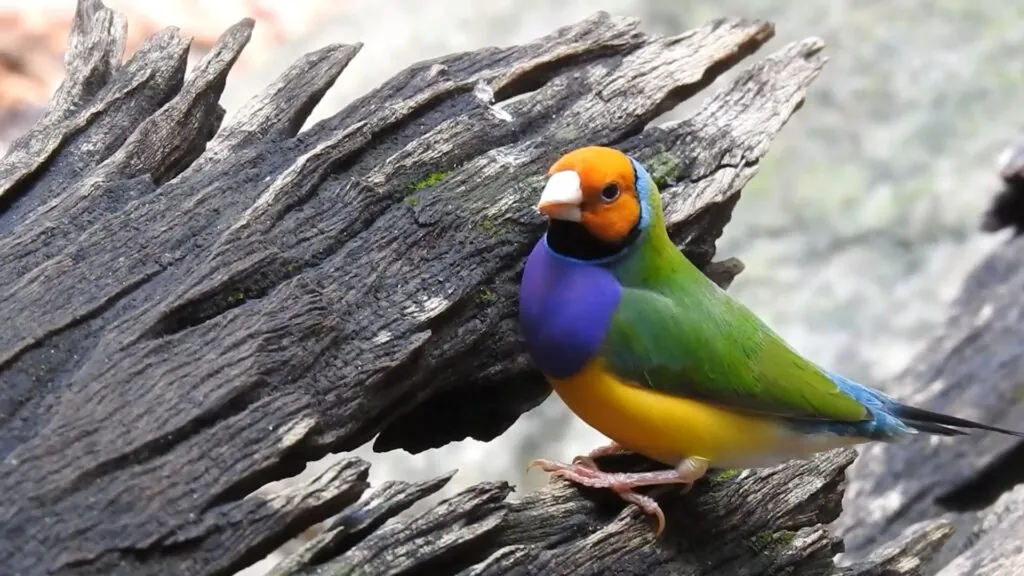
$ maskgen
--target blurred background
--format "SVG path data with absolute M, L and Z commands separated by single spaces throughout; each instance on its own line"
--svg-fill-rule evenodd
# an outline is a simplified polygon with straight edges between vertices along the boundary
M 720 245 L 720 256 L 739 256 L 748 266 L 730 289 L 809 358 L 852 377 L 880 385 L 906 365 L 918 347 L 936 331 L 965 274 L 1003 237 L 979 232 L 982 213 L 998 185 L 993 159 L 1017 136 L 1024 114 L 1024 4 L 999 0 L 836 0 L 800 3 L 777 0 L 487 0 L 162 0 L 105 0 L 129 17 L 129 54 L 154 31 L 172 24 L 193 39 L 195 58 L 201 57 L 223 29 L 247 15 L 257 20 L 253 38 L 231 76 L 222 103 L 230 114 L 299 56 L 330 43 L 363 41 L 366 45 L 314 113 L 311 122 L 322 119 L 412 62 L 452 52 L 527 41 L 599 10 L 642 18 L 646 31 L 673 35 L 723 15 L 764 18 L 776 23 L 777 37 L 746 65 L 793 40 L 815 35 L 825 39 L 830 62 L 812 87 L 806 103 L 785 128 L 745 193 Z M 415 456 L 401 452 L 379 455 L 361 451 L 374 464 L 370 480 L 427 478 L 457 467 L 460 471 L 442 496 L 483 479 L 505 479 L 527 491 L 547 481 L 541 473 L 524 474 L 525 463 L 536 456 L 565 459 L 605 442 L 552 398 L 492 443 L 464 442 Z M 0 0 L 0 152 L 33 122 L 62 77 L 62 56 L 74 6 L 74 0 Z M 717 88 L 713 87 L 662 120 L 682 117 Z M 277 559 L 273 556 L 245 573 L 261 574 Z M 308 466 L 306 474 L 322 468 L 323 462 Z

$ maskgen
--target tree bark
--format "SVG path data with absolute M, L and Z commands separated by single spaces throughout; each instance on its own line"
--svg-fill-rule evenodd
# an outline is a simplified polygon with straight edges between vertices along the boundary
M 648 127 L 659 114 L 694 96 L 773 37 L 770 23 L 726 18 L 668 39 L 642 34 L 636 21 L 600 14 L 522 46 L 483 49 L 415 64 L 331 117 L 300 133 L 305 118 L 359 50 L 360 44 L 328 46 L 303 57 L 227 122 L 217 99 L 254 23 L 246 18 L 227 31 L 205 59 L 186 75 L 189 42 L 167 28 L 122 63 L 126 20 L 96 0 L 80 0 L 69 42 L 66 79 L 36 126 L 14 143 L 0 165 L 0 492 L 0 573 L 9 574 L 231 574 L 322 520 L 326 530 L 277 568 L 278 574 L 503 574 L 510 573 L 729 574 L 919 574 L 952 533 L 948 520 L 930 520 L 884 537 L 892 542 L 840 569 L 832 562 L 843 543 L 826 526 L 837 518 L 853 451 L 837 451 L 770 469 L 716 472 L 686 495 L 660 490 L 670 527 L 658 542 L 647 518 L 607 493 L 586 491 L 558 482 L 513 501 L 506 482 L 478 484 L 418 515 L 399 514 L 449 481 L 367 483 L 368 463 L 346 457 L 313 479 L 269 496 L 254 490 L 300 471 L 311 460 L 373 441 L 376 449 L 423 450 L 463 438 L 492 439 L 551 392 L 523 355 L 515 320 L 517 283 L 524 258 L 544 227 L 532 208 L 547 166 L 566 149 L 594 143 L 618 146 L 649 166 L 662 190 L 672 236 L 693 261 L 724 287 L 743 267 L 736 259 L 713 263 L 716 242 L 744 185 L 826 61 L 817 38 L 792 43 L 740 72 L 685 121 Z M 982 536 L 973 549 L 1001 550 L 1006 541 Z M 629 455 L 605 461 L 607 466 L 650 466 Z
M 1024 443 L 1017 437 L 979 432 L 965 437 L 935 439 L 899 445 L 868 445 L 851 471 L 851 486 L 843 514 L 836 527 L 845 540 L 850 558 L 857 558 L 911 524 L 941 518 L 957 528 L 957 539 L 944 549 L 931 568 L 943 575 L 983 573 L 994 576 L 1020 574 L 1021 553 L 1015 544 L 1024 532 L 1024 494 L 1016 485 L 1024 481 Z M 967 278 L 940 333 L 924 346 L 902 374 L 887 386 L 887 392 L 920 406 L 1011 429 L 1024 430 L 1024 303 L 1024 238 L 1015 231 L 1021 220 L 1019 201 L 1021 177 L 1020 148 L 1015 146 L 1005 154 L 1001 174 L 1005 186 L 995 197 L 981 224 L 985 230 L 1014 229 L 1013 235 L 984 260 Z M 963 572 L 965 565 L 975 567 Z

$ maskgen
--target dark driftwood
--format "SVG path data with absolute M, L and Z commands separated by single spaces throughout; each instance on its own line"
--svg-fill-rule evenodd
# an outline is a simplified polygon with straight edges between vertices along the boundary
M 842 574 L 918 574 L 952 532 L 943 519 L 909 528 L 851 567 L 832 566 L 842 543 L 825 527 L 838 517 L 852 450 L 765 470 L 715 474 L 684 497 L 671 490 L 661 498 L 669 519 L 668 533 L 654 544 L 650 521 L 609 494 L 584 492 L 559 482 L 514 501 L 507 483 L 475 485 L 416 517 L 395 517 L 449 480 L 367 486 L 367 463 L 346 457 L 317 477 L 269 497 L 254 489 L 298 472 L 308 461 L 374 440 L 376 449 L 420 450 L 468 437 L 490 440 L 550 392 L 522 355 L 515 322 L 515 287 L 524 256 L 543 228 L 532 208 L 545 168 L 566 149 L 592 143 L 614 144 L 649 164 L 663 189 L 674 236 L 687 254 L 723 286 L 743 267 L 738 261 L 712 262 L 715 244 L 745 183 L 825 62 L 817 39 L 794 43 L 739 73 L 686 121 L 647 129 L 650 120 L 698 92 L 773 36 L 770 23 L 724 19 L 671 39 L 643 35 L 634 21 L 601 14 L 523 46 L 485 49 L 417 64 L 322 123 L 298 134 L 307 114 L 359 50 L 359 44 L 328 46 L 303 58 L 226 124 L 218 101 L 228 70 L 248 40 L 253 22 L 246 19 L 226 32 L 207 58 L 186 76 L 187 41 L 166 29 L 121 64 L 126 21 L 96 0 L 80 0 L 69 45 L 66 79 L 39 124 L 14 143 L 0 165 L 0 572 L 7 574 L 228 574 L 260 558 L 317 522 L 327 520 L 325 531 L 277 568 L 279 574 L 505 573 Z
M 1019 574 L 1021 563 L 1005 557 L 1009 553 L 1020 555 L 1020 550 L 1008 545 L 1024 532 L 1024 507 L 1020 488 L 989 509 L 998 498 L 1024 479 L 1024 443 L 1012 437 L 993 434 L 979 434 L 953 439 L 936 439 L 903 445 L 869 446 L 851 469 L 851 485 L 838 526 L 851 557 L 859 557 L 911 524 L 940 517 L 957 528 L 958 536 L 935 562 L 935 569 L 961 553 L 972 563 L 987 565 L 985 574 L 996 576 Z M 1017 234 L 991 254 L 969 275 L 940 335 L 927 344 L 911 362 L 908 370 L 887 387 L 893 394 L 923 406 L 1019 430 L 1024 426 L 1024 239 Z M 1006 197 L 1006 190 L 995 201 L 990 213 L 1001 210 L 999 205 Z M 971 574 L 975 571 L 961 572 L 951 566 L 941 574 Z M 975 532 L 992 535 L 979 541 Z M 1011 219 L 1012 212 L 1003 212 L 1009 226 Z
M 981 229 L 992 232 L 1011 227 L 1018 234 L 1024 226 L 1024 137 L 1003 150 L 998 160 L 998 172 L 1003 185 L 1001 190 L 995 195 L 989 208 L 984 215 Z
M 844 504 L 845 511 L 836 526 L 845 541 L 849 558 L 858 558 L 912 524 L 926 530 L 928 526 L 954 526 L 957 534 L 928 567 L 944 576 L 984 573 L 993 576 L 1019 575 L 1024 559 L 1019 544 L 1024 528 L 1024 488 L 1013 488 L 1024 480 L 1024 443 L 1008 436 L 980 434 L 961 438 L 918 442 L 904 446 L 869 446 L 851 470 L 852 487 Z M 920 405 L 1019 430 L 1024 429 L 1024 254 L 1024 238 L 1018 234 L 1022 222 L 1021 195 L 1024 190 L 1024 146 L 1018 142 L 1002 153 L 998 169 L 1003 185 L 983 218 L 982 228 L 989 231 L 1011 228 L 1014 235 L 978 266 L 966 280 L 941 333 L 910 362 L 910 368 L 887 387 L 891 393 Z

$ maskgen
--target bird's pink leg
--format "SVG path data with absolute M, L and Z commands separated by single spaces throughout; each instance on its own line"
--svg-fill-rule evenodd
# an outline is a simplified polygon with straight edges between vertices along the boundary
M 581 465 L 595 470 L 599 469 L 594 459 L 606 456 L 627 452 L 629 450 L 614 442 L 611 443 L 594 449 L 584 456 L 578 456 L 573 459 L 573 464 Z
M 657 536 L 662 533 L 665 523 L 664 515 L 658 504 L 650 497 L 633 492 L 633 488 L 669 484 L 685 484 L 689 486 L 705 475 L 708 468 L 708 461 L 700 458 L 686 458 L 673 470 L 647 472 L 617 473 L 601 472 L 591 458 L 583 457 L 589 459 L 589 463 L 577 461 L 571 464 L 539 459 L 531 462 L 527 468 L 538 467 L 554 476 L 585 486 L 595 488 L 605 488 L 613 490 L 624 500 L 636 505 L 657 519 Z M 598 450 L 610 449 L 609 446 Z

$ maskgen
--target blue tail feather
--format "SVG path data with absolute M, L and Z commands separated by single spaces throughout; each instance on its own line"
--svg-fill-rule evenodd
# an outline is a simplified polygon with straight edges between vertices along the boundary
M 893 440 L 916 433 L 916 431 L 890 412 L 894 401 L 880 392 L 828 371 L 824 373 L 829 376 L 843 392 L 847 393 L 868 408 L 872 418 L 858 422 L 816 421 L 803 421 L 798 426 L 802 431 L 815 433 L 864 438 L 874 440 Z
M 850 395 L 868 408 L 873 418 L 854 423 L 816 420 L 792 421 L 793 427 L 803 432 L 815 434 L 832 434 L 842 436 L 858 437 L 873 440 L 889 441 L 920 432 L 949 436 L 968 434 L 962 428 L 980 429 L 1024 437 L 1024 433 L 996 427 L 906 405 L 875 389 L 862 385 L 840 375 L 825 371 L 842 391 Z

